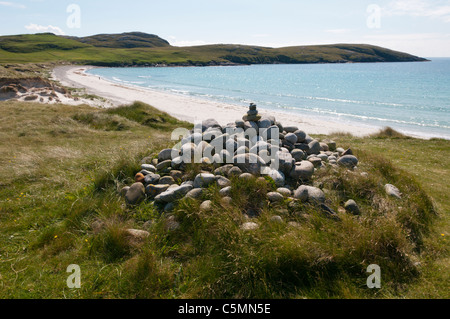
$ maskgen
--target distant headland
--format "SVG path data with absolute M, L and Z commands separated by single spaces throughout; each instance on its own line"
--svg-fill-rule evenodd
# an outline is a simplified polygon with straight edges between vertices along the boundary
M 61 36 L 50 33 L 0 36 L 0 63 L 51 62 L 67 62 L 100 66 L 204 66 L 266 64 L 299 64 L 334 63 L 393 62 L 429 61 L 426 59 L 409 54 L 367 44 L 339 44 L 296 46 L 276 48 L 236 44 L 223 44 L 182 47 L 173 46 L 167 41 L 156 35 L 139 32 L 131 32 L 118 34 L 102 34 L 84 37 Z

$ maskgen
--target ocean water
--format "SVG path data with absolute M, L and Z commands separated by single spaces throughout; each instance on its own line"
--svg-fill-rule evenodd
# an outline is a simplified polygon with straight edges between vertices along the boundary
M 89 70 L 90 73 L 112 81 L 196 97 L 246 106 L 251 102 L 257 103 L 259 109 L 274 110 L 289 113 L 299 114 L 307 118 L 313 118 L 357 125 L 382 128 L 388 126 L 405 133 L 428 137 L 438 137 L 450 139 L 450 58 L 433 58 L 431 62 L 331 64 L 275 65 L 262 65 L 219 67 L 173 67 L 151 68 L 100 68 Z

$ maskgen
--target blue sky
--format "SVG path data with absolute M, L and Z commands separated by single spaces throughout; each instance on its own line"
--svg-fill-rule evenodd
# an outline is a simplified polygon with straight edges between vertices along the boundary
M 231 0 L 227 1 L 201 0 L 130 1 L 106 0 L 12 0 L 0 2 L 0 35 L 46 32 L 70 35 L 83 36 L 101 33 L 117 33 L 131 31 L 139 31 L 156 34 L 177 46 L 220 43 L 232 43 L 249 44 L 275 47 L 297 45 L 340 43 L 368 43 L 427 57 L 450 56 L 450 0 L 378 0 L 305 1 L 283 0 Z

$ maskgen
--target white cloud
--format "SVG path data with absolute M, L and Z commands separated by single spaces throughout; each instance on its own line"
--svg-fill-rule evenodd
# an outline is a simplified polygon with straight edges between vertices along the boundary
M 30 23 L 30 24 L 25 26 L 26 29 L 32 32 L 41 33 L 45 32 L 49 32 L 53 33 L 57 35 L 65 35 L 64 31 L 60 28 L 59 27 L 50 25 L 46 26 L 39 25 Z
M 430 1 L 418 0 L 396 0 L 390 2 L 387 6 L 383 8 L 382 13 L 385 16 L 401 16 L 405 15 L 415 17 L 428 17 L 432 18 L 439 19 L 447 23 L 450 23 L 450 1 L 436 1 L 432 3 Z
M 2 6 L 13 7 L 13 8 L 26 9 L 26 6 L 22 4 L 10 2 L 0 1 L 0 5 Z

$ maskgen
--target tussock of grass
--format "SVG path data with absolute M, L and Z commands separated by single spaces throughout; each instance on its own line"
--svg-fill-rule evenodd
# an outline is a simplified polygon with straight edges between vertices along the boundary
M 149 109 L 144 103 L 140 102 L 136 102 L 131 105 L 119 107 L 106 110 L 107 114 L 116 114 L 122 117 L 149 127 L 156 129 L 166 130 L 171 128 L 170 124 L 174 125 L 181 123 L 175 119 L 164 112 L 159 111 L 155 109 Z
M 411 137 L 404 135 L 404 134 L 397 131 L 390 127 L 385 127 L 378 132 L 370 135 L 370 137 L 384 139 L 388 138 L 395 139 L 410 139 Z
M 124 118 L 116 115 L 112 115 L 100 113 L 91 113 L 89 114 L 76 114 L 73 119 L 84 124 L 87 124 L 94 129 L 98 130 L 115 131 L 120 131 L 129 130 L 135 123 Z

